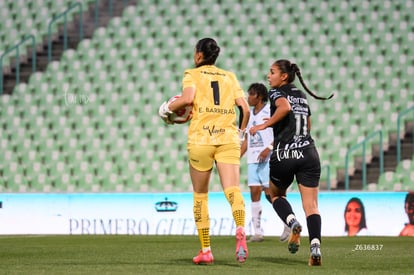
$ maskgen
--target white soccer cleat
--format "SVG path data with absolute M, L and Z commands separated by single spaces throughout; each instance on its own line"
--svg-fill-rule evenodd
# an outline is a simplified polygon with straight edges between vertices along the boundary
M 280 237 L 280 242 L 284 242 L 287 241 L 290 235 L 291 230 L 290 227 L 288 227 L 285 223 L 284 225 L 284 229 Z

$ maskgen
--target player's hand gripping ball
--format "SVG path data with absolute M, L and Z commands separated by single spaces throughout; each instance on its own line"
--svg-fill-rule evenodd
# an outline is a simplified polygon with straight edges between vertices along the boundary
M 192 111 L 193 106 L 191 105 L 189 105 L 185 107 L 170 114 L 170 120 L 174 122 L 174 123 L 181 124 L 185 123 L 192 119 L 193 112 Z M 169 99 L 168 104 L 169 104 L 177 99 L 181 97 L 181 95 L 175 95 Z
M 192 105 L 189 105 L 175 112 L 171 112 L 168 107 L 170 103 L 171 103 L 180 97 L 182 96 L 180 95 L 176 95 L 172 97 L 166 102 L 165 102 L 161 105 L 159 113 L 161 118 L 168 124 L 182 124 L 188 122 L 192 117 Z M 167 110 L 169 111 L 164 111 Z

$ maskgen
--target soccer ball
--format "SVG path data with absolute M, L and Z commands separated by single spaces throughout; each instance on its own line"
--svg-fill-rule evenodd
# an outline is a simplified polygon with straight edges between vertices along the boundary
M 184 108 L 177 111 L 170 115 L 170 120 L 177 124 L 182 124 L 187 122 L 192 119 L 192 105 L 189 105 Z M 170 103 L 182 96 L 180 95 L 175 95 L 168 100 L 168 103 Z

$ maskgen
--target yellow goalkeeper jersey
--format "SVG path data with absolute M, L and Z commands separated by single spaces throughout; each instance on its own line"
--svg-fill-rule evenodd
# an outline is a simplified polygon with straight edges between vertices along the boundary
M 188 143 L 202 145 L 216 145 L 234 143 L 239 143 L 235 100 L 236 98 L 240 98 L 245 96 L 243 91 L 235 75 L 231 72 L 224 70 L 212 65 L 205 65 L 193 69 L 189 69 L 184 72 L 184 77 L 182 82 L 183 88 L 191 87 L 195 87 L 195 97 L 193 103 L 193 116 L 188 129 Z

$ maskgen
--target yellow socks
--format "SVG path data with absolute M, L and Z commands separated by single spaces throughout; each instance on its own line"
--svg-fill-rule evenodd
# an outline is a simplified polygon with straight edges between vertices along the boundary
M 193 208 L 194 218 L 195 222 L 198 232 L 199 239 L 201 244 L 201 248 L 204 250 L 210 247 L 210 226 L 208 208 L 208 193 L 194 193 L 193 196 L 194 203 Z
M 240 189 L 241 188 L 237 186 L 233 186 L 225 189 L 224 192 L 227 199 L 231 206 L 234 220 L 237 228 L 239 226 L 245 227 L 245 207 L 244 200 L 241 193 Z
M 210 225 L 208 207 L 208 193 L 194 193 L 193 198 L 194 202 L 193 209 L 194 218 L 202 250 L 206 250 L 210 248 Z M 235 186 L 224 189 L 224 192 L 227 199 L 231 206 L 234 220 L 237 227 L 242 226 L 240 227 L 245 227 L 245 206 L 243 198 L 239 187 Z

